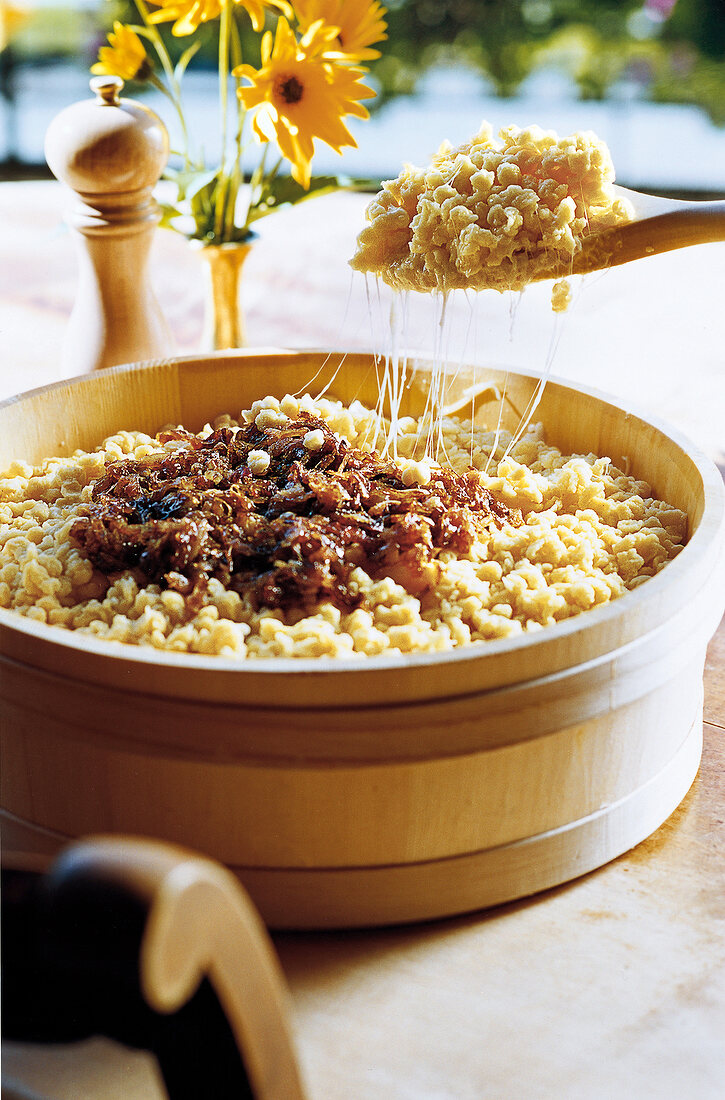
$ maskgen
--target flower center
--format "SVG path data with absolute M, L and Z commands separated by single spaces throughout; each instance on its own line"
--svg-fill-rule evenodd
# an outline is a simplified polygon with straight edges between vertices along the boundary
M 303 84 L 294 76 L 280 76 L 276 82 L 275 87 L 275 95 L 283 99 L 287 105 L 298 103 L 303 98 L 304 90 Z
M 148 80 L 152 73 L 153 69 L 153 65 L 151 61 L 148 57 L 144 57 L 144 58 L 136 72 L 135 79 L 142 81 Z

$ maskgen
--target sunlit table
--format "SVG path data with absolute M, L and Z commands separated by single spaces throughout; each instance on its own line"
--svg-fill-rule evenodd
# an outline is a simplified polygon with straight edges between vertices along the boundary
M 705 751 L 699 775 L 681 807 L 653 837 L 610 865 L 565 886 L 493 911 L 417 927 L 367 932 L 276 935 L 275 941 L 292 994 L 302 1066 L 314 1100 L 603 1100 L 607 1098 L 721 1100 L 725 1087 L 725 629 L 722 625 L 710 648 L 706 672 Z M 545 369 L 553 351 L 553 373 L 620 395 L 686 433 L 719 463 L 725 462 L 725 245 L 710 245 L 651 259 L 591 279 L 576 291 L 573 311 L 557 322 L 548 308 L 546 287 L 533 288 L 513 304 L 495 294 L 452 303 L 442 331 L 426 300 L 409 301 L 405 338 L 412 349 L 429 351 L 437 338 L 452 356 Z M 249 343 L 270 346 L 385 347 L 390 301 L 349 271 L 347 262 L 363 220 L 365 196 L 341 193 L 270 218 L 248 263 L 244 283 Z M 75 262 L 70 237 L 61 224 L 64 193 L 56 183 L 0 184 L 0 398 L 59 378 L 60 347 L 75 293 Z M 153 246 L 152 279 L 181 354 L 199 351 L 204 300 L 199 260 L 180 237 L 160 231 Z

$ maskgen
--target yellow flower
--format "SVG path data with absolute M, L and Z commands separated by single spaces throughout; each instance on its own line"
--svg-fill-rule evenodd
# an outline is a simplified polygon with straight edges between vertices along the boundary
M 184 36 L 192 34 L 198 29 L 199 25 L 216 19 L 221 13 L 223 0 L 150 0 L 161 9 L 150 14 L 148 18 L 151 23 L 175 21 L 171 32 L 176 36 Z M 265 19 L 265 9 L 271 9 L 292 19 L 293 13 L 290 4 L 285 0 L 232 0 L 247 11 L 255 31 L 263 30 Z
M 234 3 L 240 4 L 248 13 L 254 30 L 258 32 L 264 28 L 265 16 L 264 8 L 270 8 L 274 9 L 276 13 L 280 13 L 289 19 L 292 19 L 294 14 L 291 6 L 286 0 L 234 0 Z
M 11 3 L 6 3 L 5 0 L 0 0 L 0 51 L 2 51 L 8 44 L 15 31 L 28 19 L 28 13 L 26 9 L 17 6 Z
M 151 65 L 140 37 L 129 27 L 116 20 L 113 26 L 115 30 L 107 35 L 110 45 L 99 48 L 99 61 L 91 66 L 91 73 L 118 76 L 126 80 L 138 79 L 142 80 L 147 78 L 151 71 Z
M 330 34 L 317 22 L 299 43 L 285 18 L 280 17 L 274 39 L 270 31 L 263 36 L 261 50 L 262 67 L 258 70 L 248 65 L 237 66 L 233 74 L 249 81 L 251 86 L 238 89 L 238 94 L 246 109 L 253 111 L 253 126 L 256 136 L 263 142 L 274 141 L 284 157 L 290 161 L 292 177 L 305 188 L 309 186 L 315 137 L 339 152 L 344 145 L 356 146 L 355 141 L 341 119 L 348 114 L 365 119 L 369 114 L 359 100 L 373 96 L 375 92 L 358 82 L 364 70 L 332 64 L 321 56 L 322 47 Z
M 380 57 L 380 51 L 368 48 L 373 44 L 386 38 L 385 8 L 376 0 L 296 0 L 295 7 L 300 28 L 304 33 L 320 18 L 328 25 L 336 28 L 336 41 L 334 47 L 327 51 L 327 56 L 340 60 L 361 61 Z

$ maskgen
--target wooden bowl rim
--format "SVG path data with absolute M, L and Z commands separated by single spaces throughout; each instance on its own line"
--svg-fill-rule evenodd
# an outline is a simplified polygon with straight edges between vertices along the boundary
M 559 376 L 528 369 L 492 365 L 486 368 L 552 384 L 608 405 L 627 417 L 635 417 L 673 442 L 697 471 L 703 486 L 703 513 L 699 524 L 681 552 L 666 568 L 636 589 L 611 602 L 533 633 L 435 653 L 386 654 L 375 657 L 355 656 L 347 658 L 272 658 L 241 660 L 210 655 L 171 652 L 94 638 L 28 619 L 8 609 L 0 609 L 0 631 L 9 630 L 38 641 L 51 642 L 66 649 L 134 665 L 197 670 L 223 678 L 232 673 L 243 676 L 310 678 L 310 674 L 336 678 L 413 669 L 441 669 L 509 654 L 514 658 L 523 650 L 542 648 L 555 639 L 575 638 L 596 624 L 611 623 L 658 599 L 666 586 L 676 586 L 700 559 L 717 556 L 716 543 L 725 543 L 725 485 L 716 464 L 678 429 L 644 412 L 638 405 L 627 404 L 615 396 Z M 147 369 L 189 365 L 198 366 L 213 360 L 320 355 L 375 356 L 374 351 L 315 348 L 294 349 L 265 347 L 186 355 L 135 362 L 104 369 L 103 376 L 135 375 Z M 0 402 L 0 414 L 4 408 L 39 395 L 87 381 L 96 375 L 77 375 L 20 393 Z M 424 357 L 410 353 L 412 362 L 425 362 Z

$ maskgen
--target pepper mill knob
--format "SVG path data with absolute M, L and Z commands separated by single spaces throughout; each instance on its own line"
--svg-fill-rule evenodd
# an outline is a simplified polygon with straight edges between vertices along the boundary
M 172 340 L 149 280 L 149 260 L 153 234 L 161 215 L 152 193 L 166 164 L 169 150 L 168 132 L 159 117 L 146 106 L 120 96 L 124 81 L 116 76 L 100 76 L 89 81 L 96 99 L 81 101 L 62 110 L 51 123 L 46 134 L 45 156 L 53 174 L 77 194 L 66 215 L 78 245 L 79 277 L 76 299 L 67 330 L 62 358 L 65 373 L 80 373 L 118 364 L 173 354 Z

